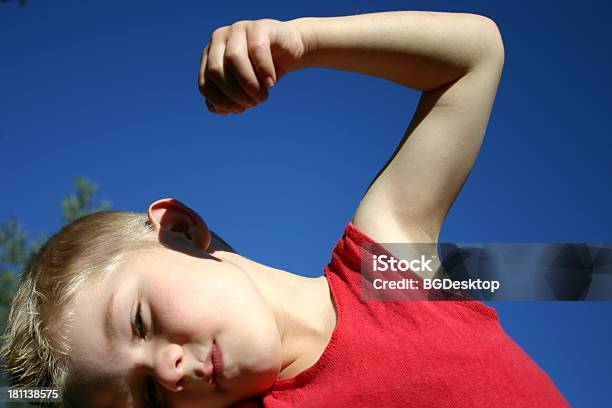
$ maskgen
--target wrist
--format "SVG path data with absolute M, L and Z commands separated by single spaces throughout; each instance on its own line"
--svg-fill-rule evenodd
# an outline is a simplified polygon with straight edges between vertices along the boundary
M 304 50 L 302 55 L 296 66 L 295 70 L 315 66 L 316 56 L 318 47 L 318 43 L 315 31 L 313 28 L 313 22 L 318 19 L 315 17 L 304 17 L 287 21 L 286 23 L 295 28 L 298 32 L 301 38 Z

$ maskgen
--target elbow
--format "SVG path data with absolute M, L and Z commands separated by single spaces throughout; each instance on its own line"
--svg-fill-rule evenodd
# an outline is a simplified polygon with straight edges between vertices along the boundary
M 497 64 L 501 67 L 504 65 L 505 53 L 502 35 L 498 26 L 495 21 L 488 17 L 479 15 L 478 17 L 480 26 L 481 37 L 483 42 L 482 51 L 482 58 Z
M 459 13 L 463 19 L 463 26 L 467 28 L 466 32 L 468 33 L 470 47 L 469 70 L 478 65 L 482 65 L 483 62 L 489 65 L 496 65 L 503 68 L 505 54 L 503 40 L 499 27 L 491 18 L 481 15 L 469 13 Z

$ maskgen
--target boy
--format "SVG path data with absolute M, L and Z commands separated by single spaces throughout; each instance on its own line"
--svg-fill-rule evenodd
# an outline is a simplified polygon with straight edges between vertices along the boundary
M 423 92 L 417 111 L 396 152 L 374 180 L 338 242 L 322 277 L 306 278 L 254 262 L 235 253 L 213 235 L 201 216 L 176 199 L 160 199 L 149 206 L 147 214 L 110 212 L 93 214 L 76 221 L 51 239 L 29 265 L 11 311 L 2 354 L 17 386 L 58 386 L 65 389 L 65 400 L 76 406 L 105 407 L 223 407 L 227 406 L 372 407 L 558 407 L 569 406 L 546 374 L 503 332 L 495 310 L 479 302 L 459 301 L 364 302 L 360 297 L 360 247 L 378 242 L 436 243 L 443 221 L 467 177 L 481 144 L 503 67 L 504 53 L 500 33 L 492 20 L 472 14 L 420 12 L 389 12 L 333 18 L 302 18 L 285 22 L 274 20 L 243 21 L 215 30 L 201 60 L 199 85 L 210 113 L 239 113 L 266 100 L 269 88 L 291 71 L 308 67 L 343 69 L 381 77 Z

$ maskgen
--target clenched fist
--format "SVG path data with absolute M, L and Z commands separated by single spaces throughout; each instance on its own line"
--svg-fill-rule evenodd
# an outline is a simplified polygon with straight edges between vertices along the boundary
M 296 67 L 306 51 L 304 40 L 299 30 L 292 24 L 271 19 L 264 19 L 253 21 L 240 21 L 228 26 L 218 28 L 213 33 L 210 41 L 203 51 L 199 72 L 198 85 L 210 112 L 219 114 L 240 113 L 249 108 L 254 107 L 266 100 L 268 96 L 268 90 L 286 74 Z

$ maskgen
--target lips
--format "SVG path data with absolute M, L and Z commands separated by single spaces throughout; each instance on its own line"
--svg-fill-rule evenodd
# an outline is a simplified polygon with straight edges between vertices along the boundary
M 211 357 L 213 369 L 212 377 L 213 376 L 213 381 L 218 382 L 219 378 L 223 377 L 224 365 L 223 359 L 223 355 L 221 350 L 214 340 L 211 352 Z
M 211 382 L 214 374 L 214 367 L 212 363 L 211 357 L 212 353 L 209 353 L 209 354 L 206 359 L 202 364 L 202 372 L 204 376 L 207 380 L 209 382 Z

